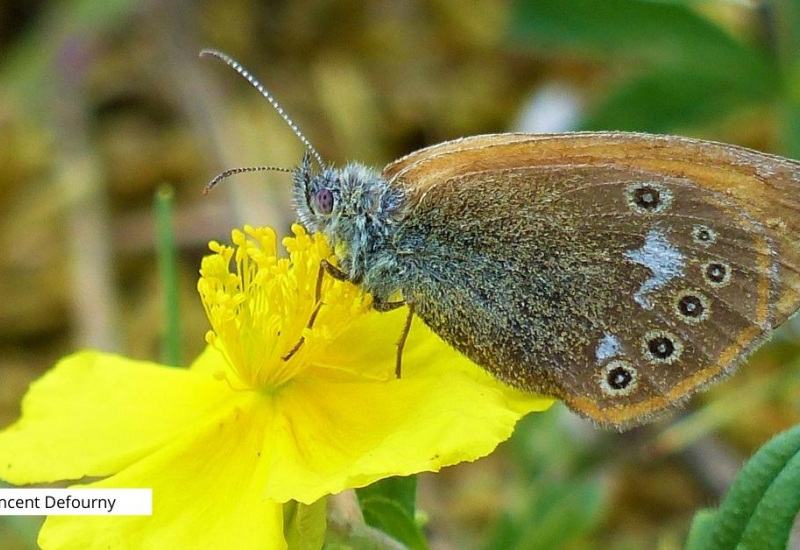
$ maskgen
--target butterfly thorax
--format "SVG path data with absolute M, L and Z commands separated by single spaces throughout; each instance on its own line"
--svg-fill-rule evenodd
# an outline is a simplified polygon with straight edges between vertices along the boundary
M 346 273 L 351 281 L 362 284 L 366 290 L 381 298 L 385 298 L 396 290 L 395 278 L 391 275 L 396 269 L 393 243 L 404 195 L 401 190 L 390 187 L 385 179 L 376 171 L 362 164 L 352 162 L 340 169 L 328 166 L 317 173 L 312 173 L 310 159 L 306 157 L 294 173 L 294 205 L 301 223 L 312 232 L 321 232 L 328 237 L 341 269 Z

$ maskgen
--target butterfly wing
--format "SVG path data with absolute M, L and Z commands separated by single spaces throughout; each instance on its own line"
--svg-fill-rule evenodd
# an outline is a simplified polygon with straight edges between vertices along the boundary
M 403 293 L 414 300 L 418 315 L 448 342 L 500 378 L 519 388 L 561 397 L 573 410 L 602 424 L 622 427 L 644 421 L 727 373 L 773 329 L 799 308 L 800 294 L 800 163 L 738 147 L 677 137 L 622 133 L 578 133 L 554 135 L 503 134 L 468 138 L 423 149 L 386 167 L 384 177 L 406 191 L 407 207 L 398 236 L 401 253 L 405 250 L 407 281 Z

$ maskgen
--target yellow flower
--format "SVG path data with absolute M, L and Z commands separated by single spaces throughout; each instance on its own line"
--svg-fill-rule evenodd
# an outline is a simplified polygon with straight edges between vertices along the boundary
M 364 486 L 384 477 L 428 471 L 486 455 L 511 434 L 514 424 L 524 413 L 548 408 L 553 401 L 522 393 L 503 385 L 451 349 L 415 319 L 404 351 L 402 379 L 394 377 L 395 349 L 407 312 L 377 313 L 370 309 L 371 298 L 357 287 L 326 276 L 323 280 L 319 313 L 311 329 L 306 328 L 314 308 L 319 261 L 332 253 L 322 237 L 294 226 L 294 237 L 283 241 L 291 259 L 279 259 L 273 230 L 248 228 L 232 232 L 235 249 L 211 242 L 212 255 L 204 258 L 198 287 L 213 330 L 207 335 L 208 347 L 189 369 L 177 369 L 93 351 L 81 352 L 66 358 L 32 386 L 23 402 L 23 418 L 0 434 L 0 478 L 16 484 L 102 478 L 86 487 L 153 488 L 153 517 L 48 517 L 38 539 L 42 548 L 285 548 L 282 504 L 292 500 L 308 504 L 348 488 Z M 283 359 L 302 340 L 302 344 L 288 360 Z

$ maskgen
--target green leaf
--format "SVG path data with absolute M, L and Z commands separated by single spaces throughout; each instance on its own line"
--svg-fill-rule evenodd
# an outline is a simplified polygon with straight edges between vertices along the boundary
M 380 496 L 372 496 L 363 498 L 359 497 L 364 518 L 367 524 L 381 530 L 413 550 L 427 550 L 428 546 L 424 535 L 412 516 L 408 513 L 407 509 L 396 500 Z
M 742 469 L 716 514 L 712 532 L 704 547 L 713 550 L 726 550 L 734 548 L 767 550 L 785 548 L 796 515 L 800 507 L 800 426 L 796 426 L 774 438 L 759 450 Z
M 377 498 L 383 498 L 395 501 L 412 519 L 415 515 L 416 493 L 416 488 L 417 480 L 416 476 L 407 476 L 403 477 L 392 477 L 380 480 L 368 486 L 361 488 L 355 490 L 362 507 L 364 499 Z
M 800 453 L 793 456 L 786 466 L 774 480 L 762 497 L 742 537 L 740 545 L 745 548 L 754 548 L 766 550 L 772 549 L 779 550 L 786 548 L 795 518 L 800 510 Z
M 656 64 L 695 69 L 702 72 L 722 74 L 764 75 L 775 71 L 760 53 L 738 41 L 721 28 L 684 6 L 635 0 L 517 0 L 515 7 L 511 32 L 511 39 L 550 55 L 568 52 L 605 61 L 611 56 L 652 66 Z
M 690 531 L 687 539 L 686 550 L 704 550 L 709 548 L 712 535 L 716 519 L 716 511 L 712 509 L 704 509 L 695 513 Z
M 669 133 L 697 126 L 727 115 L 738 108 L 772 99 L 779 94 L 780 86 L 776 78 L 755 80 L 731 78 L 725 75 L 676 69 L 666 69 L 636 77 L 608 94 L 605 100 L 584 120 L 583 129 L 596 130 L 632 130 L 659 133 Z
M 415 520 L 416 490 L 417 476 L 407 476 L 405 477 L 392 477 L 378 481 L 368 486 L 356 490 L 364 518 L 367 524 L 388 534 L 412 549 L 427 549 L 427 542 Z
M 284 504 L 284 532 L 289 550 L 318 550 L 322 547 L 326 531 L 327 498 L 323 498 L 310 505 L 303 504 L 291 501 Z

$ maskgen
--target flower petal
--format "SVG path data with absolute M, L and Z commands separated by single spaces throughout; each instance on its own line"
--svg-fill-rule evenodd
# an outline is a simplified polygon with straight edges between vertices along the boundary
M 356 317 L 329 343 L 325 349 L 313 357 L 314 375 L 325 376 L 325 371 L 340 371 L 344 374 L 383 380 L 395 378 L 396 348 L 397 342 L 401 334 L 407 314 L 407 308 L 400 308 L 387 313 L 380 313 L 374 310 Z M 420 342 L 420 338 L 409 338 L 404 351 L 404 364 L 407 356 Z M 416 321 L 412 330 L 416 333 Z M 450 347 L 439 340 L 443 346 Z
M 179 548 L 232 548 L 244 550 L 285 549 L 282 505 L 266 499 L 263 490 L 269 457 L 260 453 L 274 419 L 270 400 L 252 392 L 240 392 L 223 413 L 197 430 L 185 433 L 163 448 L 116 475 L 88 486 L 122 488 L 150 487 L 153 491 L 153 516 L 86 517 L 52 516 L 46 520 L 38 540 L 42 548 L 75 549 L 139 548 L 146 549 Z
M 60 361 L 56 367 L 32 385 L 22 404 L 22 417 L 18 422 L 0 433 L 0 478 L 19 484 L 110 475 L 161 447 L 189 424 L 200 421 L 216 410 L 232 393 L 228 385 L 206 374 L 185 369 L 167 367 L 94 351 L 86 351 L 74 354 Z M 214 349 L 200 356 L 207 363 L 215 353 L 222 360 Z
M 518 391 L 501 383 L 440 340 L 420 321 L 415 318 L 409 337 L 402 378 L 370 379 L 327 377 L 318 368 L 296 379 L 276 397 L 276 408 L 281 414 L 274 437 L 274 462 L 267 483 L 267 495 L 279 501 L 294 499 L 308 504 L 328 493 L 336 493 L 346 488 L 363 486 L 385 477 L 427 471 L 438 471 L 441 467 L 485 456 L 510 435 L 518 419 L 529 411 L 549 409 L 554 400 Z M 385 349 L 379 357 L 387 356 Z

